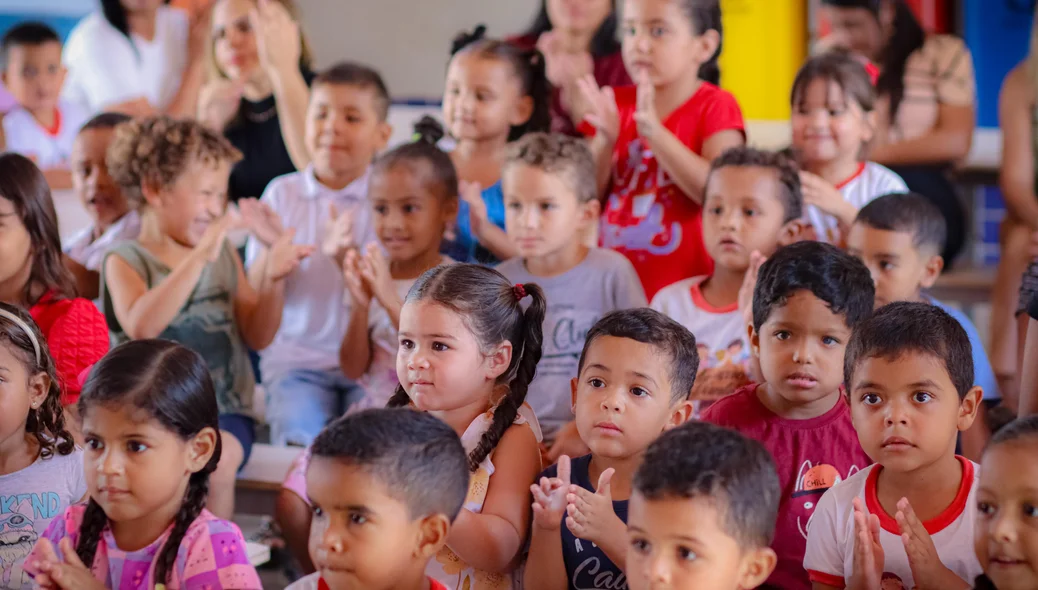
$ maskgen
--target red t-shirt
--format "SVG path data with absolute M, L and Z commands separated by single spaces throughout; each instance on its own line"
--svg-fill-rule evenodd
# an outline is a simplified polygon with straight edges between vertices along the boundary
M 714 403 L 702 415 L 703 420 L 735 430 L 762 443 L 775 459 L 781 488 L 779 511 L 773 547 L 778 556 L 778 565 L 767 583 L 786 590 L 810 590 L 812 586 L 803 565 L 806 547 L 807 528 L 815 507 L 826 490 L 872 463 L 861 447 L 851 421 L 849 406 L 841 399 L 832 410 L 821 416 L 805 420 L 784 419 L 767 409 L 756 395 L 757 384 L 751 384 Z
M 62 405 L 69 405 L 77 402 L 81 389 L 79 376 L 98 361 L 108 352 L 110 344 L 107 326 L 103 316 L 91 301 L 81 298 L 56 299 L 51 292 L 41 298 L 29 311 L 44 337 L 54 361 L 63 394 Z
M 614 148 L 612 185 L 602 218 L 601 245 L 625 254 L 631 261 L 639 275 L 649 300 L 662 288 L 683 279 L 712 273 L 713 263 L 702 240 L 702 208 L 681 191 L 666 172 L 661 169 L 648 146 L 639 136 L 634 116 L 636 108 L 637 87 L 629 86 L 615 89 L 620 123 L 618 138 Z M 702 154 L 703 142 L 719 131 L 745 129 L 739 105 L 731 94 L 705 81 L 691 98 L 662 121 L 666 128 L 694 153 Z

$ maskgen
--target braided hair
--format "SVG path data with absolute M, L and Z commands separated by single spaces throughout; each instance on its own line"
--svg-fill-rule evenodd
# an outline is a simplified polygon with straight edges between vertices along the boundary
M 474 472 L 482 462 L 496 447 L 502 436 L 514 422 L 525 399 L 542 353 L 542 326 L 547 305 L 543 292 L 536 284 L 511 285 L 502 274 L 490 268 L 474 264 L 453 264 L 436 267 L 424 273 L 411 288 L 404 305 L 421 301 L 432 301 L 445 307 L 460 316 L 484 351 L 488 351 L 505 341 L 511 342 L 513 353 L 508 369 L 498 380 L 498 385 L 507 386 L 508 392 L 495 407 L 492 423 L 468 457 L 469 469 Z M 387 407 L 404 407 L 411 402 L 403 386 L 399 384 Z M 524 312 L 521 301 L 528 294 L 532 300 Z
M 169 581 L 181 543 L 189 527 L 202 512 L 207 498 L 210 475 L 216 470 L 221 454 L 216 396 L 207 365 L 200 355 L 172 341 L 160 340 L 134 340 L 115 348 L 96 365 L 85 385 L 79 401 L 79 410 L 84 419 L 94 407 L 130 407 L 146 413 L 152 419 L 187 442 L 207 428 L 216 432 L 216 445 L 210 458 L 201 470 L 190 475 L 187 488 L 180 507 L 174 518 L 172 531 L 156 557 L 155 581 Z M 100 504 L 91 498 L 85 511 L 76 550 L 84 564 L 93 564 L 102 531 L 108 523 L 108 518 Z

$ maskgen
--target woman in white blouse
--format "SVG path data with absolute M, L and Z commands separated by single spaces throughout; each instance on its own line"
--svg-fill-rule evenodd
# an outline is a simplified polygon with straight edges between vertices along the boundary
M 64 48 L 63 60 L 68 72 L 63 91 L 64 98 L 80 104 L 90 112 L 119 111 L 134 115 L 163 113 L 178 116 L 194 115 L 199 91 L 203 80 L 203 62 L 210 10 L 206 6 L 192 22 L 184 12 L 165 6 L 164 0 L 100 0 L 101 10 L 85 17 L 71 32 Z

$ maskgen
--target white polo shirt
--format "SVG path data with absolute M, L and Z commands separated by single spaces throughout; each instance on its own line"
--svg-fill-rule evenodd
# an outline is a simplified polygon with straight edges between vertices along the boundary
M 136 239 L 140 231 L 141 221 L 138 211 L 131 210 L 113 224 L 97 239 L 93 239 L 94 229 L 94 224 L 79 231 L 64 244 L 63 249 L 68 256 L 91 271 L 100 272 L 100 266 L 108 249 L 123 241 Z
M 263 379 L 268 382 L 275 380 L 288 371 L 298 369 L 326 370 L 338 367 L 340 345 L 348 326 L 350 312 L 342 270 L 337 264 L 318 249 L 285 280 L 285 305 L 279 330 L 271 344 L 260 353 Z M 340 213 L 351 212 L 354 216 L 354 233 L 358 244 L 366 244 L 377 239 L 374 232 L 367 196 L 370 170 L 342 190 L 336 191 L 321 184 L 314 175 L 313 167 L 309 166 L 306 170 L 281 176 L 270 182 L 261 200 L 272 208 L 281 218 L 284 227 L 296 229 L 295 243 L 321 246 L 330 209 L 333 204 Z M 250 266 L 259 255 L 262 246 L 251 237 L 246 248 L 246 265 Z
M 30 112 L 21 107 L 16 107 L 3 116 L 3 128 L 7 150 L 21 154 L 33 160 L 40 169 L 69 168 L 73 144 L 80 128 L 86 121 L 86 113 L 79 105 L 62 100 L 57 107 L 57 123 L 55 129 L 44 129 Z
M 836 186 L 845 200 L 859 210 L 876 198 L 893 193 L 909 193 L 907 186 L 899 175 L 882 165 L 872 162 L 862 162 L 854 175 L 840 183 Z M 807 220 L 814 230 L 817 240 L 840 246 L 846 237 L 840 234 L 838 221 L 835 217 L 823 212 L 815 206 L 807 205 L 805 209 Z

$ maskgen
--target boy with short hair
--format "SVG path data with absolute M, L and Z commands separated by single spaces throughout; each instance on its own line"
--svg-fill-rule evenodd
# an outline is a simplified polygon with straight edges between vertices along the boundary
M 502 174 L 507 233 L 519 250 L 519 255 L 499 265 L 497 269 L 514 284 L 536 283 L 544 290 L 548 304 L 544 324 L 544 351 L 527 398 L 539 421 L 548 447 L 558 439 L 561 444 L 548 454 L 552 462 L 563 453 L 573 453 L 576 436 L 571 405 L 570 382 L 577 373 L 578 358 L 584 344 L 584 336 L 603 315 L 615 310 L 645 307 L 647 302 L 634 267 L 626 257 L 612 250 L 588 247 L 583 242 L 584 233 L 597 221 L 599 208 L 594 180 L 595 164 L 585 141 L 558 134 L 535 133 L 527 135 L 509 147 Z M 588 451 L 577 446 L 582 455 Z
M 690 422 L 662 434 L 649 448 L 635 476 L 628 521 L 628 549 L 626 567 L 629 590 L 664 588 L 675 590 L 750 590 L 763 584 L 776 566 L 776 554 L 770 547 L 774 535 L 780 490 L 775 465 L 770 455 L 760 444 L 733 431 L 703 422 Z
M 697 343 L 709 349 L 709 365 L 701 358 L 700 372 L 692 396 L 698 414 L 716 400 L 751 382 L 748 355 L 739 354 L 740 350 L 748 350 L 745 310 L 739 308 L 739 294 L 751 265 L 754 251 L 767 257 L 780 247 L 792 243 L 800 232 L 803 205 L 799 173 L 793 161 L 782 155 L 746 147 L 731 148 L 713 162 L 706 184 L 703 211 L 703 241 L 715 263 L 712 275 L 687 278 L 664 288 L 653 298 L 651 307 L 678 321 L 697 336 Z
M 811 588 L 803 563 L 807 527 L 816 503 L 826 489 L 871 463 L 861 448 L 851 422 L 850 411 L 841 394 L 844 351 L 853 329 L 872 313 L 875 289 L 867 269 L 857 260 L 831 245 L 815 242 L 801 242 L 779 249 L 760 269 L 753 296 L 753 325 L 749 329 L 753 355 L 758 358 L 764 382 L 747 386 L 713 404 L 703 415 L 703 420 L 733 429 L 761 442 L 775 458 L 782 490 L 774 545 L 779 561 L 768 583 L 787 590 Z
M 66 71 L 62 63 L 62 44 L 59 36 L 52 28 L 40 22 L 25 22 L 12 27 L 0 40 L 0 62 L 2 81 L 19 105 L 3 116 L 0 148 L 20 153 L 33 160 L 44 173 L 53 188 L 68 188 L 72 185 L 69 170 L 73 142 L 80 127 L 86 119 L 86 113 L 76 106 L 59 98 Z
M 811 524 L 804 563 L 817 590 L 833 588 L 913 588 L 949 590 L 967 590 L 982 570 L 974 552 L 973 536 L 979 466 L 954 453 L 957 434 L 967 429 L 975 419 L 982 393 L 974 384 L 970 341 L 960 322 L 939 308 L 925 303 L 898 302 L 887 305 L 856 329 L 847 350 L 844 371 L 853 422 L 862 446 L 876 463 L 831 488 L 820 500 Z
M 318 571 L 289 586 L 289 590 L 445 590 L 443 585 L 425 575 L 426 564 L 446 545 L 452 523 L 461 509 L 468 491 L 469 475 L 467 455 L 456 432 L 431 414 L 407 409 L 371 409 L 332 422 L 314 441 L 306 477 L 308 493 L 315 514 L 309 538 L 309 552 Z
M 626 517 L 633 476 L 648 446 L 663 432 L 686 422 L 692 410 L 688 397 L 694 384 L 698 366 L 695 337 L 681 325 L 653 310 L 643 308 L 612 312 L 600 319 L 587 335 L 578 368 L 578 376 L 571 383 L 577 430 L 592 454 L 570 460 L 568 456 L 561 457 L 558 465 L 548 468 L 531 488 L 534 498 L 532 536 L 524 578 L 525 587 L 541 590 L 561 590 L 599 587 L 624 588 L 623 566 L 627 553 Z
M 925 197 L 913 193 L 886 195 L 871 202 L 860 210 L 847 238 L 848 252 L 861 259 L 870 270 L 876 285 L 876 308 L 897 301 L 925 302 L 938 306 L 957 320 L 967 333 L 972 347 L 975 384 L 983 390 L 985 402 L 994 403 L 1001 398 L 997 380 L 978 331 L 967 315 L 929 296 L 925 291 L 934 285 L 945 265 L 941 255 L 946 241 L 946 222 L 939 209 Z M 985 423 L 986 407 L 982 403 L 976 426 L 962 434 L 963 454 L 978 460 L 987 438 Z
M 343 375 L 339 365 L 339 349 L 350 315 L 342 269 L 346 251 L 376 239 L 368 210 L 367 194 L 370 166 L 376 153 L 385 147 L 392 130 L 387 121 L 389 95 L 381 76 L 369 67 L 352 63 L 340 63 L 319 74 L 313 81 L 306 123 L 306 143 L 313 160 L 306 170 L 278 177 L 271 182 L 258 205 L 254 202 L 238 203 L 258 239 L 251 239 L 246 250 L 249 266 L 282 231 L 295 230 L 295 243 L 322 244 L 322 251 L 305 260 L 286 280 L 284 318 L 272 344 L 261 352 L 261 369 L 269 400 L 267 415 L 273 444 L 307 446 L 327 423 L 344 413 L 350 403 L 363 397 L 362 389 Z

